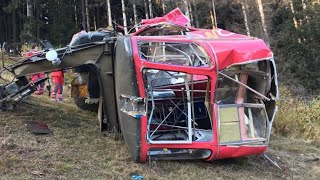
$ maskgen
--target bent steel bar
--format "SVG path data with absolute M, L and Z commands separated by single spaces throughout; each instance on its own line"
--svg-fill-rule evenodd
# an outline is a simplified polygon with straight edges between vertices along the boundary
M 267 97 L 253 89 L 246 85 L 232 78 L 227 75 L 226 75 L 221 72 L 219 72 L 219 74 L 237 83 L 245 87 L 249 90 L 261 97 L 268 101 L 270 101 L 270 98 Z

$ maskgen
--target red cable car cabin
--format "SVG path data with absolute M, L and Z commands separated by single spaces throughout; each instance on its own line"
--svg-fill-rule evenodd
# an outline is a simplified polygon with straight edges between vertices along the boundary
M 218 159 L 261 154 L 266 151 L 275 114 L 277 108 L 275 102 L 278 96 L 276 69 L 272 52 L 262 40 L 232 33 L 219 29 L 208 30 L 185 27 L 173 22 L 158 22 L 153 22 L 129 37 L 118 38 L 116 47 L 115 66 L 115 72 L 122 72 L 115 75 L 116 97 L 121 98 L 118 107 L 118 116 L 122 133 L 127 144 L 131 155 L 135 161 L 144 162 L 148 159 L 204 159 L 208 161 Z

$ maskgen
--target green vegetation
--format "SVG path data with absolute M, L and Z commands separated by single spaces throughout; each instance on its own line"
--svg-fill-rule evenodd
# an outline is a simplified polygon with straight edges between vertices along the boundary
M 318 146 L 320 146 L 320 100 L 315 98 L 310 100 L 306 100 L 293 95 L 286 87 L 281 87 L 281 98 L 279 106 L 280 108 L 276 117 L 275 126 L 275 131 L 282 135 L 286 135 L 290 137 L 299 138 L 303 138 L 307 139 L 311 141 Z
M 320 90 L 320 74 L 317 68 L 320 66 L 320 60 L 319 56 L 320 46 L 318 42 L 320 41 L 320 15 L 319 17 L 320 8 L 319 1 L 313 0 L 308 1 L 294 0 L 277 1 L 273 0 L 248 0 L 244 1 L 224 0 L 215 0 L 215 11 L 218 27 L 241 34 L 246 34 L 251 36 L 265 39 L 270 45 L 274 52 L 281 75 L 285 81 L 292 83 L 291 78 L 298 79 L 298 84 L 303 84 L 308 91 L 316 95 Z M 36 42 L 40 39 L 48 39 L 57 47 L 65 46 L 70 40 L 73 34 L 82 30 L 91 31 L 110 26 L 108 16 L 109 16 L 107 0 L 84 1 L 72 1 L 36 0 L 21 1 L 17 0 L 9 0 L 7 1 L 0 1 L 0 19 L 3 24 L 0 28 L 0 43 L 5 42 L 9 42 L 8 47 L 15 50 L 17 45 L 20 47 L 27 42 Z M 183 1 L 168 0 L 164 1 L 160 0 L 145 1 L 141 0 L 123 0 L 126 12 L 125 13 L 129 30 L 135 25 L 133 4 L 136 5 L 136 16 L 138 22 L 148 17 L 162 16 L 178 6 L 186 15 L 188 7 L 192 26 L 204 28 L 212 28 L 214 24 L 212 1 L 203 0 Z M 122 16 L 121 5 L 121 1 L 117 0 L 110 0 L 110 6 L 111 10 L 110 14 L 113 28 L 117 25 L 124 25 Z M 259 3 L 264 10 L 260 12 Z
M 319 70 L 320 62 L 320 55 L 319 57 L 320 45 L 318 42 L 320 41 L 320 16 L 318 15 L 320 11 L 320 5 L 310 5 L 303 8 L 301 4 L 295 8 L 301 9 L 293 15 L 288 8 L 282 8 L 274 18 L 275 27 L 277 27 L 274 32 L 274 38 L 272 41 L 272 45 L 274 48 L 276 57 L 278 57 L 280 70 L 286 72 L 282 74 L 284 79 L 288 79 L 295 78 L 299 80 L 298 83 L 304 85 L 307 90 L 315 94 L 319 93 L 320 89 L 320 74 Z M 293 22 L 294 18 L 297 22 L 296 26 Z

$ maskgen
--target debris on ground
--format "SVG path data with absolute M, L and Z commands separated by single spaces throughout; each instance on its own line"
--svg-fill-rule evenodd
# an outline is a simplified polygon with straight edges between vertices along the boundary
M 40 135 L 46 134 L 50 134 L 53 132 L 49 129 L 48 125 L 42 122 L 37 122 L 27 121 L 29 122 L 25 122 L 25 125 L 28 130 L 34 134 Z

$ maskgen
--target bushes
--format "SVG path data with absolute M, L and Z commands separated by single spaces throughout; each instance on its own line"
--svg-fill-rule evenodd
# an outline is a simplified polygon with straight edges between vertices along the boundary
M 317 145 L 320 146 L 320 99 L 315 99 L 309 100 L 302 99 L 291 94 L 287 87 L 281 87 L 280 89 L 281 97 L 278 114 L 277 113 L 276 120 L 274 126 L 276 132 L 283 135 L 294 137 L 302 137 L 306 139 L 311 140 Z

